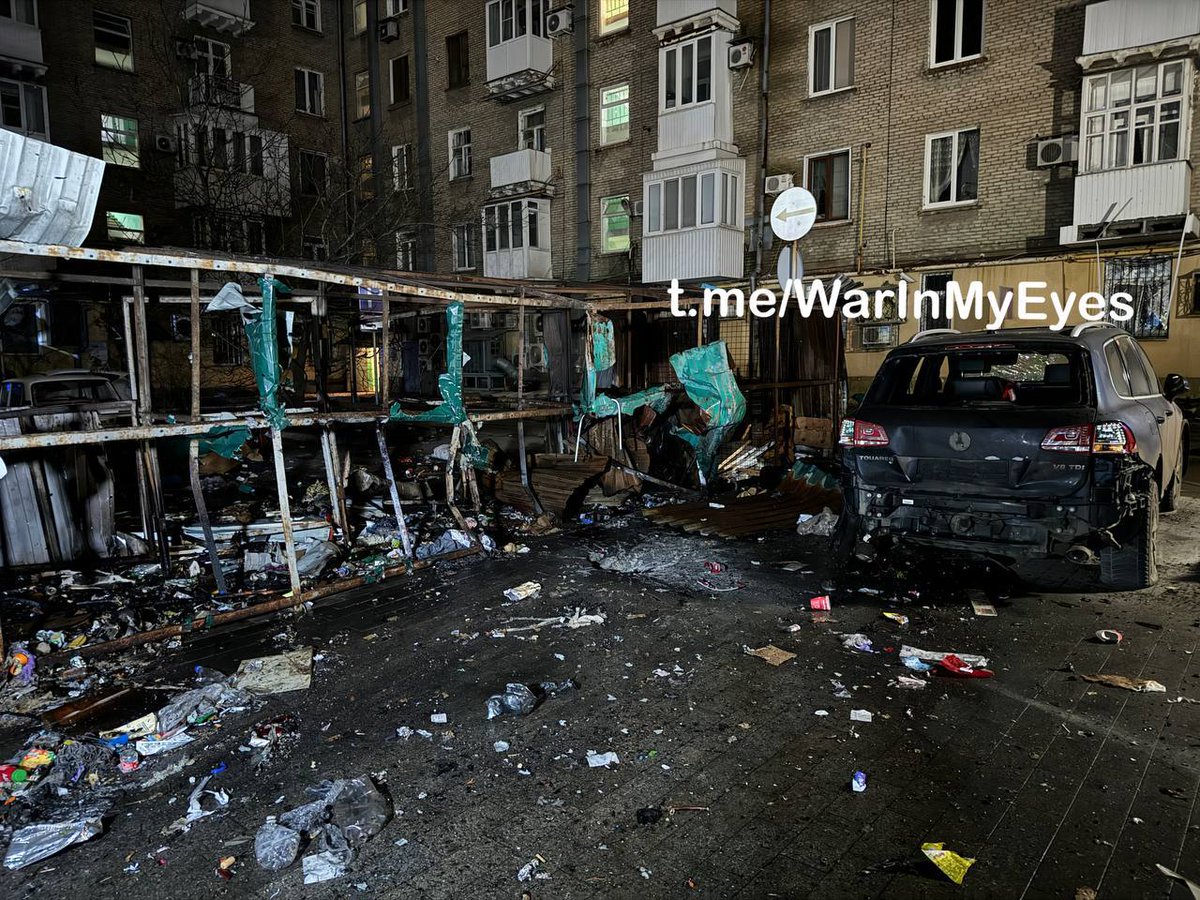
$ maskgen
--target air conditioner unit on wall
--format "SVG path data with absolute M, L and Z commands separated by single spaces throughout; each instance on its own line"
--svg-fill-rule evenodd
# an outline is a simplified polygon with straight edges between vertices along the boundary
M 568 8 L 561 8 L 548 12 L 545 22 L 545 31 L 548 37 L 554 37 L 572 32 L 572 11 Z
M 1041 168 L 1053 167 L 1078 162 L 1078 135 L 1070 135 L 1051 139 L 1039 140 L 1037 144 L 1037 160 L 1036 165 Z
M 729 43 L 728 50 L 728 68 L 733 69 L 749 68 L 753 64 L 754 52 L 754 44 L 748 38 Z
M 156 150 L 163 153 L 175 153 L 177 146 L 176 140 L 173 136 L 166 134 L 157 134 L 154 139 L 154 145 Z
M 785 173 L 767 176 L 765 180 L 765 193 L 773 195 L 781 193 L 793 186 L 793 175 Z
M 632 217 L 643 217 L 644 201 L 639 199 L 632 201 L 631 210 Z
M 378 25 L 378 34 L 380 42 L 391 42 L 399 39 L 399 22 L 394 20 L 381 21 Z

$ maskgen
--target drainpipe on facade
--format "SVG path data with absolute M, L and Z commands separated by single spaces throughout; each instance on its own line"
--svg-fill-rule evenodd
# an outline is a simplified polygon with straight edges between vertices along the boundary
M 388 196 L 385 187 L 384 171 L 390 172 L 390 165 L 385 169 L 385 161 L 381 144 L 382 130 L 382 101 L 380 85 L 381 74 L 380 67 L 380 50 L 378 36 L 378 7 L 376 3 L 367 3 L 367 57 L 370 117 L 370 134 L 369 138 L 375 196 L 380 199 Z M 374 239 L 377 258 L 380 252 L 380 235 L 374 234 Z
M 767 169 L 768 137 L 770 29 L 771 23 L 771 0 L 765 0 L 763 21 L 759 108 L 759 128 L 760 170 L 755 202 L 756 229 L 754 282 L 756 286 L 762 272 L 763 242 L 765 234 L 764 220 L 765 212 L 765 182 Z
M 590 148 L 589 109 L 590 91 L 589 4 L 576 4 L 574 8 L 575 99 L 576 223 L 577 231 L 576 246 L 575 279 L 582 282 L 590 280 L 591 243 Z
M 417 166 L 418 172 L 417 189 L 420 221 L 426 223 L 434 222 L 432 203 L 432 169 L 430 145 L 428 62 L 425 12 L 426 0 L 413 0 L 411 14 L 413 25 L 413 53 L 415 81 L 415 106 L 417 134 Z M 419 240 L 422 271 L 431 272 L 435 269 L 435 247 L 434 230 L 431 223 L 420 227 Z
M 347 108 L 347 95 L 346 82 L 347 78 L 345 48 L 344 5 L 344 0 L 336 0 L 337 42 L 337 69 L 339 89 L 340 117 L 340 139 L 343 165 L 345 171 L 350 171 L 349 138 L 349 116 Z

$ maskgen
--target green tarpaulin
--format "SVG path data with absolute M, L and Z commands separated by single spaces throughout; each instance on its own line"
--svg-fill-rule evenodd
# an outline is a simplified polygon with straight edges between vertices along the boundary
M 242 427 L 224 427 L 216 426 L 198 440 L 198 454 L 215 453 L 225 458 L 232 459 L 237 457 L 242 447 L 251 437 L 249 429 Z
M 446 312 L 447 333 L 446 338 L 446 349 L 447 371 L 438 376 L 438 387 L 442 402 L 436 406 L 418 413 L 408 413 L 402 410 L 398 402 L 392 404 L 389 414 L 390 421 L 406 421 L 460 425 L 467 420 L 462 391 L 464 306 L 460 301 L 448 305 Z
M 598 373 L 616 365 L 615 342 L 612 321 L 601 317 L 593 317 L 590 328 L 590 353 L 587 357 L 580 401 L 575 410 L 575 419 L 581 419 L 585 414 L 603 418 L 619 414 L 630 415 L 643 406 L 648 406 L 657 412 L 662 412 L 668 404 L 668 396 L 663 386 L 655 386 L 624 397 L 613 397 L 597 392 Z
M 688 395 L 704 414 L 707 427 L 704 433 L 699 435 L 683 429 L 676 429 L 675 434 L 695 448 L 698 469 L 705 481 L 710 477 L 717 461 L 717 451 L 727 432 L 743 420 L 746 409 L 746 401 L 737 384 L 735 375 L 729 366 L 725 342 L 718 341 L 672 355 L 669 360 Z
M 258 280 L 262 293 L 262 303 L 260 308 L 246 300 L 239 285 L 231 282 L 226 284 L 206 307 L 206 311 L 239 310 L 246 333 L 251 356 L 251 363 L 258 390 L 260 408 L 273 428 L 284 429 L 288 424 L 279 392 L 281 377 L 276 326 L 276 292 L 289 293 L 288 287 L 269 274 Z

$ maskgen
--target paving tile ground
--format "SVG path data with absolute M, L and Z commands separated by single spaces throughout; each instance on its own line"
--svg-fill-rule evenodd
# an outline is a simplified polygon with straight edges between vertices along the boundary
M 632 519 L 535 542 L 529 555 L 472 561 L 330 598 L 303 617 L 265 619 L 190 638 L 155 667 L 169 681 L 198 663 L 230 669 L 242 658 L 309 644 L 321 655 L 310 691 L 273 697 L 258 712 L 229 717 L 186 751 L 190 766 L 151 789 L 125 793 L 101 836 L 26 871 L 0 874 L 4 897 L 283 897 L 544 898 L 705 897 L 1068 898 L 1085 885 L 1104 898 L 1187 897 L 1154 870 L 1156 862 L 1200 878 L 1200 705 L 1173 700 L 1200 696 L 1200 501 L 1188 497 L 1180 514 L 1164 519 L 1162 583 L 1150 591 L 1113 595 L 1080 578 L 1065 586 L 1045 569 L 984 619 L 948 587 L 988 586 L 989 573 L 932 568 L 916 574 L 866 573 L 856 580 L 831 573 L 825 543 L 784 534 L 734 544 L 682 537 Z M 278 874 L 254 864 L 252 837 L 266 816 L 303 801 L 305 789 L 322 778 L 373 773 L 395 803 L 395 816 L 339 881 L 304 888 L 298 864 Z M 900 644 L 986 654 L 997 676 L 988 680 L 933 678 L 921 692 L 892 686 Z M 507 682 L 578 679 L 579 690 L 548 699 L 529 717 L 485 720 L 484 701 Z M 299 715 L 303 731 L 290 751 L 256 772 L 239 748 L 252 724 L 289 710 Z M 176 837 L 161 834 L 185 807 L 190 778 L 223 763 L 230 806 Z M 488 634 L 514 616 L 546 617 L 576 606 L 604 608 L 606 625 L 495 638 Z M 678 561 L 660 580 L 599 570 L 586 559 L 592 549 L 618 554 L 657 545 Z M 935 840 L 978 860 L 960 889 L 921 860 L 920 843 Z M 880 599 L 855 588 L 897 585 L 921 589 L 902 630 L 881 617 Z M 712 594 L 700 585 L 696 558 L 723 561 L 746 582 L 739 591 Z M 1084 682 L 1075 676 L 1096 671 L 1157 679 L 1168 692 L 1140 694 Z M 501 589 L 532 578 L 545 586 L 537 599 L 502 606 Z M 814 624 L 807 602 L 832 582 L 833 623 Z M 770 642 L 798 656 L 778 668 L 742 652 Z M 867 632 L 881 652 L 871 655 L 843 650 L 840 633 Z M 518 884 L 516 871 L 537 855 L 546 878 Z M 618 752 L 619 766 L 588 769 L 590 750 Z M 213 867 L 225 854 L 238 857 L 233 881 L 218 880 Z M 434 739 L 396 740 L 399 725 L 434 730 Z M 636 812 L 646 806 L 665 810 L 657 825 L 638 826 Z M 1101 626 L 1125 632 L 1119 647 L 1091 639 Z M 848 783 L 855 769 L 868 773 L 868 791 L 854 795 Z M 27 731 L 0 733 L 4 754 L 17 747 Z M 812 573 L 788 573 L 780 563 L 800 559 Z M 855 707 L 873 712 L 869 725 L 849 721 Z M 833 678 L 851 690 L 850 700 L 834 697 Z M 448 725 L 430 725 L 432 712 L 446 712 Z

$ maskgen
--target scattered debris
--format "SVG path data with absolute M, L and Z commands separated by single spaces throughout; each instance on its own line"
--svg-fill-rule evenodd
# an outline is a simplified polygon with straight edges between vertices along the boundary
M 996 608 L 990 603 L 984 600 L 972 599 L 971 604 L 975 615 L 982 617 L 996 617 L 998 614 Z
M 901 647 L 900 654 L 901 658 L 912 657 L 924 662 L 933 663 L 938 663 L 947 657 L 952 655 L 966 664 L 978 668 L 986 668 L 989 664 L 989 660 L 985 657 L 980 655 L 957 652 L 942 652 L 928 651 L 906 645 Z
M 797 520 L 796 534 L 802 535 L 829 536 L 833 534 L 839 518 L 838 514 L 833 512 L 829 507 L 825 507 L 819 514 L 801 513 Z
M 810 609 L 814 610 L 831 611 L 831 603 L 830 598 L 827 594 L 822 596 L 814 597 L 810 599 Z
M 867 775 L 862 771 L 855 771 L 851 780 L 851 787 L 853 792 L 860 793 L 865 792 L 867 788 Z
M 977 861 L 972 858 L 967 858 L 948 850 L 944 850 L 944 843 L 923 843 L 921 849 L 927 858 L 952 881 L 956 884 L 961 885 L 969 867 Z
M 1146 679 L 1137 679 L 1115 674 L 1098 674 L 1094 675 L 1079 675 L 1081 679 L 1088 682 L 1103 684 L 1135 692 L 1166 692 L 1166 687 L 1157 681 Z
M 863 709 L 852 709 L 850 712 L 850 720 L 852 721 L 866 723 L 871 723 L 873 719 L 873 715 L 870 711 Z
M 938 661 L 938 666 L 948 673 L 958 676 L 977 678 L 989 678 L 994 676 L 994 672 L 985 668 L 978 668 L 968 663 L 957 655 L 949 654 Z
M 19 869 L 45 859 L 74 844 L 85 842 L 103 831 L 100 815 L 86 815 L 79 820 L 29 825 L 19 830 L 14 835 L 4 858 L 5 868 Z
M 529 581 L 503 591 L 504 597 L 510 602 L 514 603 L 522 600 L 534 598 L 538 596 L 542 587 L 539 582 Z
M 231 682 L 235 688 L 261 695 L 275 694 L 308 689 L 311 684 L 313 655 L 312 647 L 308 647 L 275 656 L 250 659 L 242 661 Z
M 798 655 L 782 649 L 770 644 L 760 648 L 752 649 L 747 646 L 743 646 L 743 652 L 748 655 L 754 656 L 762 659 L 773 666 L 779 666 L 795 658 Z
M 1101 629 L 1095 632 L 1095 637 L 1098 642 L 1106 644 L 1120 644 L 1123 640 L 1123 634 L 1119 631 L 1112 629 Z
M 907 615 L 891 611 L 883 611 L 880 615 L 894 622 L 898 625 L 903 627 L 908 625 L 910 620 Z
M 874 653 L 872 642 L 866 635 L 859 633 L 853 633 L 842 638 L 842 646 L 848 649 L 866 653 Z
M 1156 868 L 1164 875 L 1171 879 L 1180 883 L 1189 891 L 1193 900 L 1200 900 L 1200 885 L 1180 874 L 1160 864 L 1156 864 Z
M 593 751 L 588 751 L 586 758 L 589 768 L 603 767 L 607 768 L 611 765 L 617 765 L 620 761 L 618 755 L 615 751 L 608 751 L 604 753 L 597 753 Z

